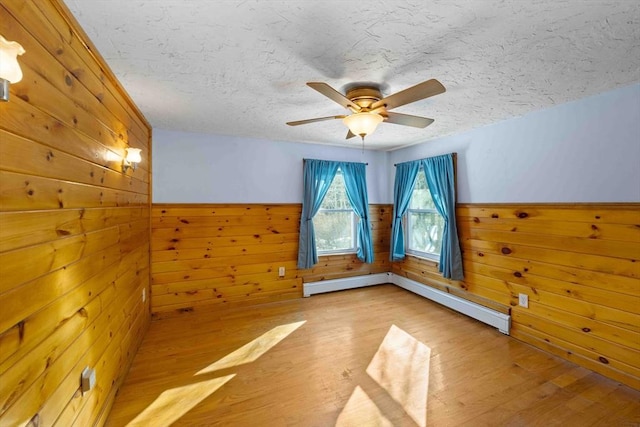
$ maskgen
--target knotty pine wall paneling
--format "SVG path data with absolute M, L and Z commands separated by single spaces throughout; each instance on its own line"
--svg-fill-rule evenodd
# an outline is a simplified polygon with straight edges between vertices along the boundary
M 300 205 L 250 205 L 176 204 L 160 205 L 154 204 L 152 210 L 152 311 L 156 319 L 181 312 L 200 310 L 215 310 L 227 306 L 249 305 L 301 297 L 300 279 L 295 274 L 295 261 L 297 253 Z M 284 278 L 278 277 L 278 269 L 282 265 L 287 270 Z
M 390 205 L 370 205 L 376 261 L 372 265 L 361 263 L 353 254 L 322 257 L 316 267 L 306 270 L 297 270 L 298 241 L 301 204 L 264 205 L 258 204 L 154 204 L 152 211 L 152 310 L 155 318 L 164 318 L 187 311 L 202 310 L 219 310 L 226 307 L 250 305 L 302 297 L 302 283 L 306 282 L 389 271 L 388 255 L 390 226 Z M 278 267 L 285 267 L 285 277 L 278 277 Z
M 457 207 L 458 229 L 463 252 L 465 281 L 455 282 L 442 279 L 437 271 L 437 264 L 411 257 L 392 265 L 393 272 L 489 306 L 510 306 L 512 318 L 511 336 L 640 390 L 640 204 L 594 204 L 528 204 L 500 205 L 464 204 Z M 518 296 L 521 292 L 529 296 L 529 309 L 518 306 Z
M 20 426 L 32 421 L 36 425 L 84 426 L 102 424 L 150 321 L 149 299 L 142 301 L 142 290 L 150 291 L 150 171 L 151 129 L 62 2 L 55 0 L 7 0 L 0 3 L 0 20 L 4 37 L 20 42 L 27 52 L 18 58 L 25 77 L 11 88 L 10 101 L 0 105 L 0 425 Z M 108 154 L 122 157 L 127 146 L 142 148 L 143 161 L 136 170 L 123 171 L 120 161 L 108 160 Z M 96 369 L 96 388 L 83 395 L 80 390 L 80 374 L 86 366 Z

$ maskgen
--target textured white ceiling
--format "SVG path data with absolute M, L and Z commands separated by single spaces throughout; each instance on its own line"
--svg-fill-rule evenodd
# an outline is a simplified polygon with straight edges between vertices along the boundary
M 526 0 L 368 1 L 255 0 L 237 1 L 175 0 L 66 0 L 68 6 L 154 128 L 244 136 L 281 141 L 293 141 L 353 146 L 359 144 L 356 138 L 345 142 L 346 128 L 339 119 L 290 128 L 284 122 L 346 113 L 343 108 L 305 85 L 307 81 L 324 81 L 340 91 L 351 82 L 369 81 L 381 84 L 385 96 L 432 78 L 440 80 L 447 89 L 446 93 L 393 110 L 433 118 L 436 122 L 424 130 L 383 123 L 365 142 L 370 149 L 392 149 L 456 133 L 640 81 L 640 2 L 636 0 Z

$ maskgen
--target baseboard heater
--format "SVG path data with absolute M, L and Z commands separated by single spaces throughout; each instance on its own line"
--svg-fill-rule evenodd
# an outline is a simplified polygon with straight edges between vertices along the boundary
M 389 283 L 388 273 L 381 273 L 377 274 L 374 274 L 358 276 L 314 282 L 303 283 L 303 293 L 304 297 L 308 297 L 314 294 L 317 294 L 342 290 L 352 289 L 369 286 Z
M 452 309 L 496 328 L 502 333 L 509 335 L 510 331 L 510 316 L 456 296 L 439 290 L 407 278 L 390 273 L 375 274 L 315 282 L 303 283 L 303 296 L 308 297 L 315 294 L 351 289 L 368 286 L 390 283 Z

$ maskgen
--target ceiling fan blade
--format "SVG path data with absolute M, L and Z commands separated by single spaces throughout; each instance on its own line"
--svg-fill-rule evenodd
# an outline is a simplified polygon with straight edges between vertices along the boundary
M 355 112 L 359 112 L 361 108 L 350 100 L 327 84 L 322 82 L 308 82 L 307 85 L 322 94 L 339 104 L 345 108 L 350 109 Z
M 370 108 L 373 109 L 377 108 L 381 106 L 386 106 L 387 110 L 440 94 L 446 91 L 445 87 L 436 79 L 430 79 L 430 80 L 420 83 L 414 86 L 391 95 L 372 104 Z
M 349 130 L 345 139 L 349 139 L 355 137 L 356 135 L 351 132 L 351 130 Z
M 346 117 L 345 115 L 338 115 L 336 116 L 330 116 L 326 117 L 309 119 L 296 121 L 289 122 L 285 123 L 290 126 L 296 126 L 311 123 L 322 121 L 337 119 L 342 119 Z
M 420 128 L 423 128 L 433 123 L 434 119 L 405 114 L 391 112 L 387 112 L 385 122 L 395 124 L 408 126 Z

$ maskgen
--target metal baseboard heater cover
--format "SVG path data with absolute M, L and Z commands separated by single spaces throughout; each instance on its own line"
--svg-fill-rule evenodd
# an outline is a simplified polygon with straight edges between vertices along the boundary
M 315 294 L 351 289 L 368 286 L 390 283 L 412 292 L 494 327 L 504 334 L 509 335 L 510 331 L 510 316 L 456 296 L 439 290 L 410 279 L 390 273 L 375 274 L 315 282 L 303 283 L 303 294 L 305 298 Z
M 352 289 L 369 286 L 389 283 L 389 273 L 381 273 L 377 274 L 366 275 L 315 282 L 303 283 L 303 294 L 305 298 L 315 294 Z

